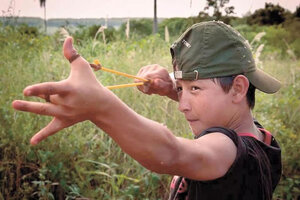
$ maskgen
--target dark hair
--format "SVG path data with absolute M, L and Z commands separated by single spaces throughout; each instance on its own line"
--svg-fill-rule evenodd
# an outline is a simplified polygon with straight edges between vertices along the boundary
M 225 93 L 228 93 L 231 88 L 233 84 L 233 81 L 236 76 L 228 76 L 224 77 L 212 78 L 213 82 L 215 82 L 219 84 L 222 88 Z M 247 102 L 251 110 L 252 109 L 253 109 L 255 105 L 255 86 L 254 86 L 250 83 L 249 82 L 249 86 L 246 97 L 247 97 Z

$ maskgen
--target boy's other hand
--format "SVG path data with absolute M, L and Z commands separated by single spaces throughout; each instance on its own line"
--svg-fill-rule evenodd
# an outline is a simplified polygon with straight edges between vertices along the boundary
M 144 85 L 138 86 L 137 87 L 140 91 L 144 93 L 149 95 L 153 94 L 157 94 L 161 96 L 167 96 L 173 99 L 173 100 L 177 100 L 177 95 L 174 87 L 174 83 L 169 74 L 167 70 L 159 65 L 155 64 L 151 65 L 150 65 L 142 67 L 139 71 L 137 75 L 137 76 L 150 80 L 150 81 L 145 83 Z M 140 82 L 139 80 L 135 80 L 135 82 Z

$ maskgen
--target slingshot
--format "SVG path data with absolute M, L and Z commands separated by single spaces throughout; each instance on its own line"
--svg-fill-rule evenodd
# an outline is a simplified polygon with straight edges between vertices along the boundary
M 115 89 L 120 88 L 131 87 L 135 86 L 142 85 L 145 83 L 150 81 L 150 80 L 139 77 L 125 73 L 110 69 L 104 67 L 100 64 L 99 60 L 95 59 L 93 63 L 90 63 L 90 66 L 96 71 L 101 70 L 112 73 L 123 76 L 129 78 L 137 79 L 142 81 L 143 82 L 133 83 L 125 84 L 109 86 L 105 86 L 109 89 Z

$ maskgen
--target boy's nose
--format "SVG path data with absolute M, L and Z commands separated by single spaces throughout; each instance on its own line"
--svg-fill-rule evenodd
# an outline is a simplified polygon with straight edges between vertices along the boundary
M 189 98 L 187 94 L 186 96 L 186 93 L 182 92 L 182 93 L 179 99 L 179 105 L 178 107 L 179 111 L 180 111 L 184 113 L 191 110 L 191 106 L 189 102 Z

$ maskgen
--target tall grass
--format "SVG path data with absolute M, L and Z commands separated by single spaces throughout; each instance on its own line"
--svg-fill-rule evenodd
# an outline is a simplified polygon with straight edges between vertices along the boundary
M 59 37 L 51 36 L 42 36 L 34 37 L 19 34 L 9 27 L 1 28 L 0 35 L 0 92 L 1 96 L 0 103 L 0 199 L 72 199 L 79 198 L 102 199 L 165 199 L 168 195 L 170 177 L 166 175 L 159 175 L 145 169 L 120 149 L 106 134 L 89 122 L 84 122 L 68 128 L 49 138 L 35 147 L 28 146 L 30 137 L 50 121 L 49 117 L 39 116 L 27 113 L 17 112 L 11 108 L 11 102 L 15 99 L 39 99 L 23 97 L 22 91 L 25 86 L 43 81 L 56 81 L 66 78 L 70 71 L 68 63 L 63 57 Z M 268 129 L 275 134 L 281 145 L 283 151 L 284 175 L 281 182 L 276 191 L 275 198 L 284 199 L 295 199 L 300 193 L 299 189 L 300 184 L 299 157 L 300 138 L 299 109 L 300 83 L 299 60 L 279 59 L 275 53 L 262 53 L 261 61 L 264 69 L 280 79 L 283 83 L 283 87 L 280 92 L 274 95 L 257 94 L 257 104 L 253 115 Z M 158 63 L 171 69 L 171 59 L 169 53 L 169 44 L 157 36 L 151 36 L 138 40 L 121 40 L 105 44 L 101 40 L 96 43 L 92 38 L 85 41 L 75 42 L 76 47 L 81 55 L 89 61 L 99 59 L 103 65 L 109 68 L 132 74 L 136 74 L 140 67 L 149 64 Z M 134 88 L 113 90 L 119 98 L 140 114 L 167 125 L 176 135 L 191 138 L 192 135 L 182 115 L 178 112 L 176 103 L 166 98 L 143 95 Z M 113 75 L 99 70 L 96 75 L 103 85 L 111 85 L 131 82 L 133 80 Z

